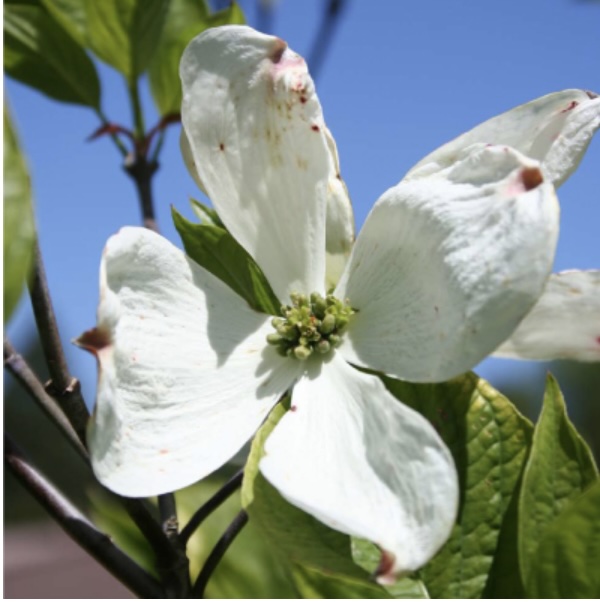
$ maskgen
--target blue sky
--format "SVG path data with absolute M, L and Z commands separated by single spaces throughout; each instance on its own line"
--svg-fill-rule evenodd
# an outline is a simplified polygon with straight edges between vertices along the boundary
M 484 120 L 531 99 L 566 88 L 584 88 L 600 92 L 600 3 L 589 0 L 503 0 L 499 2 L 476 0 L 378 0 L 348 0 L 316 84 L 327 122 L 337 141 L 342 170 L 352 198 L 359 228 L 373 203 L 415 163 L 433 149 Z M 38 229 L 50 286 L 73 373 L 81 379 L 88 404 L 94 399 L 95 360 L 68 344 L 71 339 L 95 324 L 100 254 L 107 238 L 124 225 L 138 225 L 141 219 L 133 186 L 120 167 L 120 156 L 108 140 L 85 143 L 85 138 L 99 126 L 95 115 L 87 109 L 57 103 L 8 79 L 5 93 L 11 105 L 33 176 Z M 563 213 L 555 269 L 600 268 L 600 249 L 597 230 L 600 219 L 600 141 L 596 139 L 574 176 L 558 191 Z M 169 214 L 171 204 L 191 218 L 187 197 L 201 197 L 179 158 L 177 126 L 169 130 L 154 188 L 159 225 L 164 235 L 179 245 Z M 273 22 L 273 32 L 286 40 L 293 49 L 307 56 L 320 22 L 325 0 L 279 0 Z M 103 109 L 112 121 L 129 124 L 131 120 L 122 79 L 107 67 L 98 65 L 103 85 Z M 535 379 L 534 385 L 541 394 L 544 376 L 533 363 L 487 360 L 476 370 L 495 384 L 507 377 Z M 7 330 L 15 345 L 21 348 L 34 323 L 28 301 L 25 297 Z M 240 1 L 251 25 L 256 23 L 255 0 Z M 157 119 L 148 93 L 143 96 L 147 125 Z

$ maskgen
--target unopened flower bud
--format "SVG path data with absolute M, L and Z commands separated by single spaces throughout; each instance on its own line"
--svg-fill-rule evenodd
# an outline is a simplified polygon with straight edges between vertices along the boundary
M 310 348 L 304 346 L 298 345 L 300 346 L 295 347 L 293 351 L 296 358 L 302 361 L 306 360 L 311 355 L 312 351 Z
M 330 343 L 326 340 L 322 340 L 317 344 L 316 348 L 319 353 L 324 354 L 328 353 L 330 351 L 331 347 Z
M 336 325 L 336 318 L 333 314 L 329 313 L 325 315 L 322 321 L 320 329 L 322 333 L 327 334 L 331 333 L 335 329 Z

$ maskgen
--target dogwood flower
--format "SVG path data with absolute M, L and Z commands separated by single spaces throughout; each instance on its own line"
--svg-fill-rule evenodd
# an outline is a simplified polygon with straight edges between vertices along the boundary
M 332 528 L 373 541 L 388 554 L 383 578 L 421 568 L 448 538 L 457 513 L 458 479 L 451 455 L 430 422 L 392 397 L 379 378 L 363 368 L 412 381 L 438 383 L 468 370 L 504 342 L 542 296 L 550 273 L 557 239 L 559 212 L 553 184 L 573 170 L 591 134 L 590 119 L 598 120 L 598 101 L 576 91 L 543 98 L 480 127 L 429 156 L 376 202 L 355 244 L 351 205 L 341 177 L 335 144 L 325 125 L 317 95 L 303 59 L 280 40 L 245 27 L 229 26 L 207 31 L 192 41 L 182 57 L 184 156 L 195 178 L 211 199 L 224 225 L 260 266 L 283 307 L 279 316 L 260 315 L 222 282 L 159 235 L 140 228 L 126 228 L 108 241 L 102 260 L 97 328 L 81 336 L 80 343 L 96 352 L 100 367 L 97 402 L 88 438 L 94 470 L 100 481 L 119 494 L 136 497 L 163 494 L 197 481 L 227 462 L 252 436 L 284 393 L 291 392 L 291 406 L 267 440 L 259 469 L 284 498 Z

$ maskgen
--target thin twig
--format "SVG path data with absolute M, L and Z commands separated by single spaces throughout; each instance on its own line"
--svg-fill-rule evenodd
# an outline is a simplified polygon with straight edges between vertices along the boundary
M 273 4 L 274 4 L 273 0 L 259 0 L 257 7 L 257 12 L 256 29 L 264 33 L 269 34 L 273 33 L 273 19 L 274 15 Z
M 192 589 L 192 597 L 197 598 L 203 598 L 207 583 L 227 550 L 236 537 L 248 521 L 248 515 L 245 510 L 241 510 L 223 534 L 211 552 L 204 565 Z
M 204 520 L 233 494 L 241 485 L 243 477 L 243 469 L 241 469 L 224 484 L 211 498 L 196 511 L 182 530 L 179 537 L 183 542 L 187 542 L 194 532 Z
M 88 462 L 89 460 L 88 454 L 82 442 L 56 401 L 47 393 L 39 379 L 24 359 L 12 346 L 9 340 L 5 338 L 4 345 L 4 363 L 5 367 L 23 387 L 46 414 L 60 429 L 68 441 L 81 456 Z
M 333 37 L 339 17 L 345 4 L 345 0 L 329 0 L 328 4 L 319 29 L 317 32 L 307 62 L 312 76 L 315 80 L 318 75 L 332 41 Z
M 123 157 L 127 156 L 128 152 L 127 148 L 123 143 L 118 136 L 116 132 L 108 132 L 115 145 Z M 102 111 L 100 109 L 96 109 L 96 113 L 99 118 L 101 122 L 103 127 L 109 126 L 109 121 Z
M 145 598 L 164 598 L 164 592 L 157 582 L 111 542 L 109 537 L 96 529 L 70 502 L 27 461 L 9 437 L 5 434 L 5 463 L 19 481 L 53 517 L 68 535 L 101 564 L 115 577 L 139 596 Z
M 50 375 L 51 380 L 46 387 L 47 392 L 54 397 L 84 445 L 86 440 L 86 428 L 89 417 L 89 413 L 81 394 L 79 381 L 70 375 L 66 361 L 50 296 L 43 261 L 37 240 L 34 247 L 33 268 L 33 274 L 29 288 L 32 305 L 42 347 Z
M 151 183 L 152 178 L 158 167 L 157 161 L 148 161 L 145 156 L 136 152 L 135 155 L 129 157 L 124 164 L 124 169 L 134 181 L 138 194 L 142 216 L 144 226 L 149 229 L 158 232 L 158 228 L 155 215 Z
M 158 496 L 158 504 L 160 517 L 162 528 L 167 537 L 171 540 L 178 536 L 178 521 L 177 517 L 175 497 L 173 493 L 169 493 Z

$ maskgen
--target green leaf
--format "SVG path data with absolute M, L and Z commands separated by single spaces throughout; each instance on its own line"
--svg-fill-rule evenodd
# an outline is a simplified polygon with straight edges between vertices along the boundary
M 201 222 L 202 224 L 216 226 L 225 229 L 225 227 L 215 210 L 200 202 L 190 197 L 190 203 L 193 211 L 196 216 Z
M 86 7 L 86 0 L 41 0 L 42 4 L 52 16 L 75 41 L 84 49 L 87 45 L 87 35 L 86 26 L 87 22 Z
M 263 537 L 271 543 L 283 558 L 290 562 L 292 575 L 302 597 L 339 597 L 386 598 L 390 597 L 384 589 L 370 580 L 369 574 L 353 562 L 350 537 L 327 527 L 312 517 L 284 500 L 259 472 L 259 463 L 263 453 L 263 444 L 287 409 L 280 403 L 274 409 L 263 426 L 255 436 L 245 470 L 242 488 L 242 504 L 247 509 L 251 522 L 261 530 Z
M 189 42 L 197 35 L 208 28 L 228 24 L 244 24 L 245 20 L 241 9 L 235 2 L 229 7 L 211 15 L 204 1 L 194 0 L 172 0 L 169 9 L 165 25 L 160 38 L 156 52 L 149 66 L 149 79 L 151 91 L 159 112 L 163 115 L 179 112 L 182 98 L 181 85 L 179 75 L 179 65 L 182 54 Z
M 280 304 L 259 267 L 250 256 L 225 229 L 212 225 L 194 224 L 181 216 L 174 208 L 172 213 L 175 226 L 181 238 L 186 252 L 191 258 L 225 283 L 234 291 L 248 302 L 251 307 L 258 311 L 272 315 L 279 315 Z
M 564 399 L 557 382 L 552 376 L 548 375 L 542 411 L 534 432 L 531 452 L 525 469 L 519 505 L 519 561 L 523 580 L 527 585 L 532 564 L 536 561 L 541 536 L 552 521 L 563 512 L 570 502 L 598 478 L 597 470 L 590 450 L 568 418 Z
M 39 3 L 29 4 L 6 4 L 4 12 L 4 25 L 5 41 L 4 66 L 7 73 L 19 81 L 35 88 L 53 99 L 98 108 L 100 101 L 100 85 L 94 64 L 83 49 L 52 17 Z
M 352 555 L 355 562 L 361 567 L 371 574 L 377 569 L 380 561 L 381 553 L 378 547 L 372 543 L 366 540 L 352 537 Z M 414 599 L 425 599 L 429 598 L 427 590 L 423 582 L 418 577 L 406 577 L 398 580 L 394 585 L 384 586 L 390 595 L 395 598 Z
M 32 196 L 29 175 L 6 104 L 4 110 L 4 273 L 4 321 L 7 322 L 19 299 L 26 279 L 29 273 L 35 235 L 35 230 L 32 206 Z
M 600 598 L 600 514 L 600 482 L 596 481 L 588 490 L 570 503 L 564 511 L 548 528 L 540 538 L 537 554 L 530 566 L 530 577 L 527 584 L 529 596 L 535 598 L 571 598 L 596 599 Z
M 87 16 L 87 40 L 90 47 L 98 57 L 119 71 L 131 82 L 142 74 L 152 58 L 166 18 L 169 0 L 87 0 L 86 6 Z
M 475 374 L 469 373 L 445 383 L 416 385 L 382 376 L 383 381 L 392 394 L 424 415 L 435 427 L 452 452 L 458 471 L 461 496 L 458 518 L 450 539 L 430 563 L 418 573 L 432 598 L 480 598 L 485 587 L 497 547 L 501 528 L 515 491 L 527 452 L 532 430 L 531 425 L 506 398 Z

